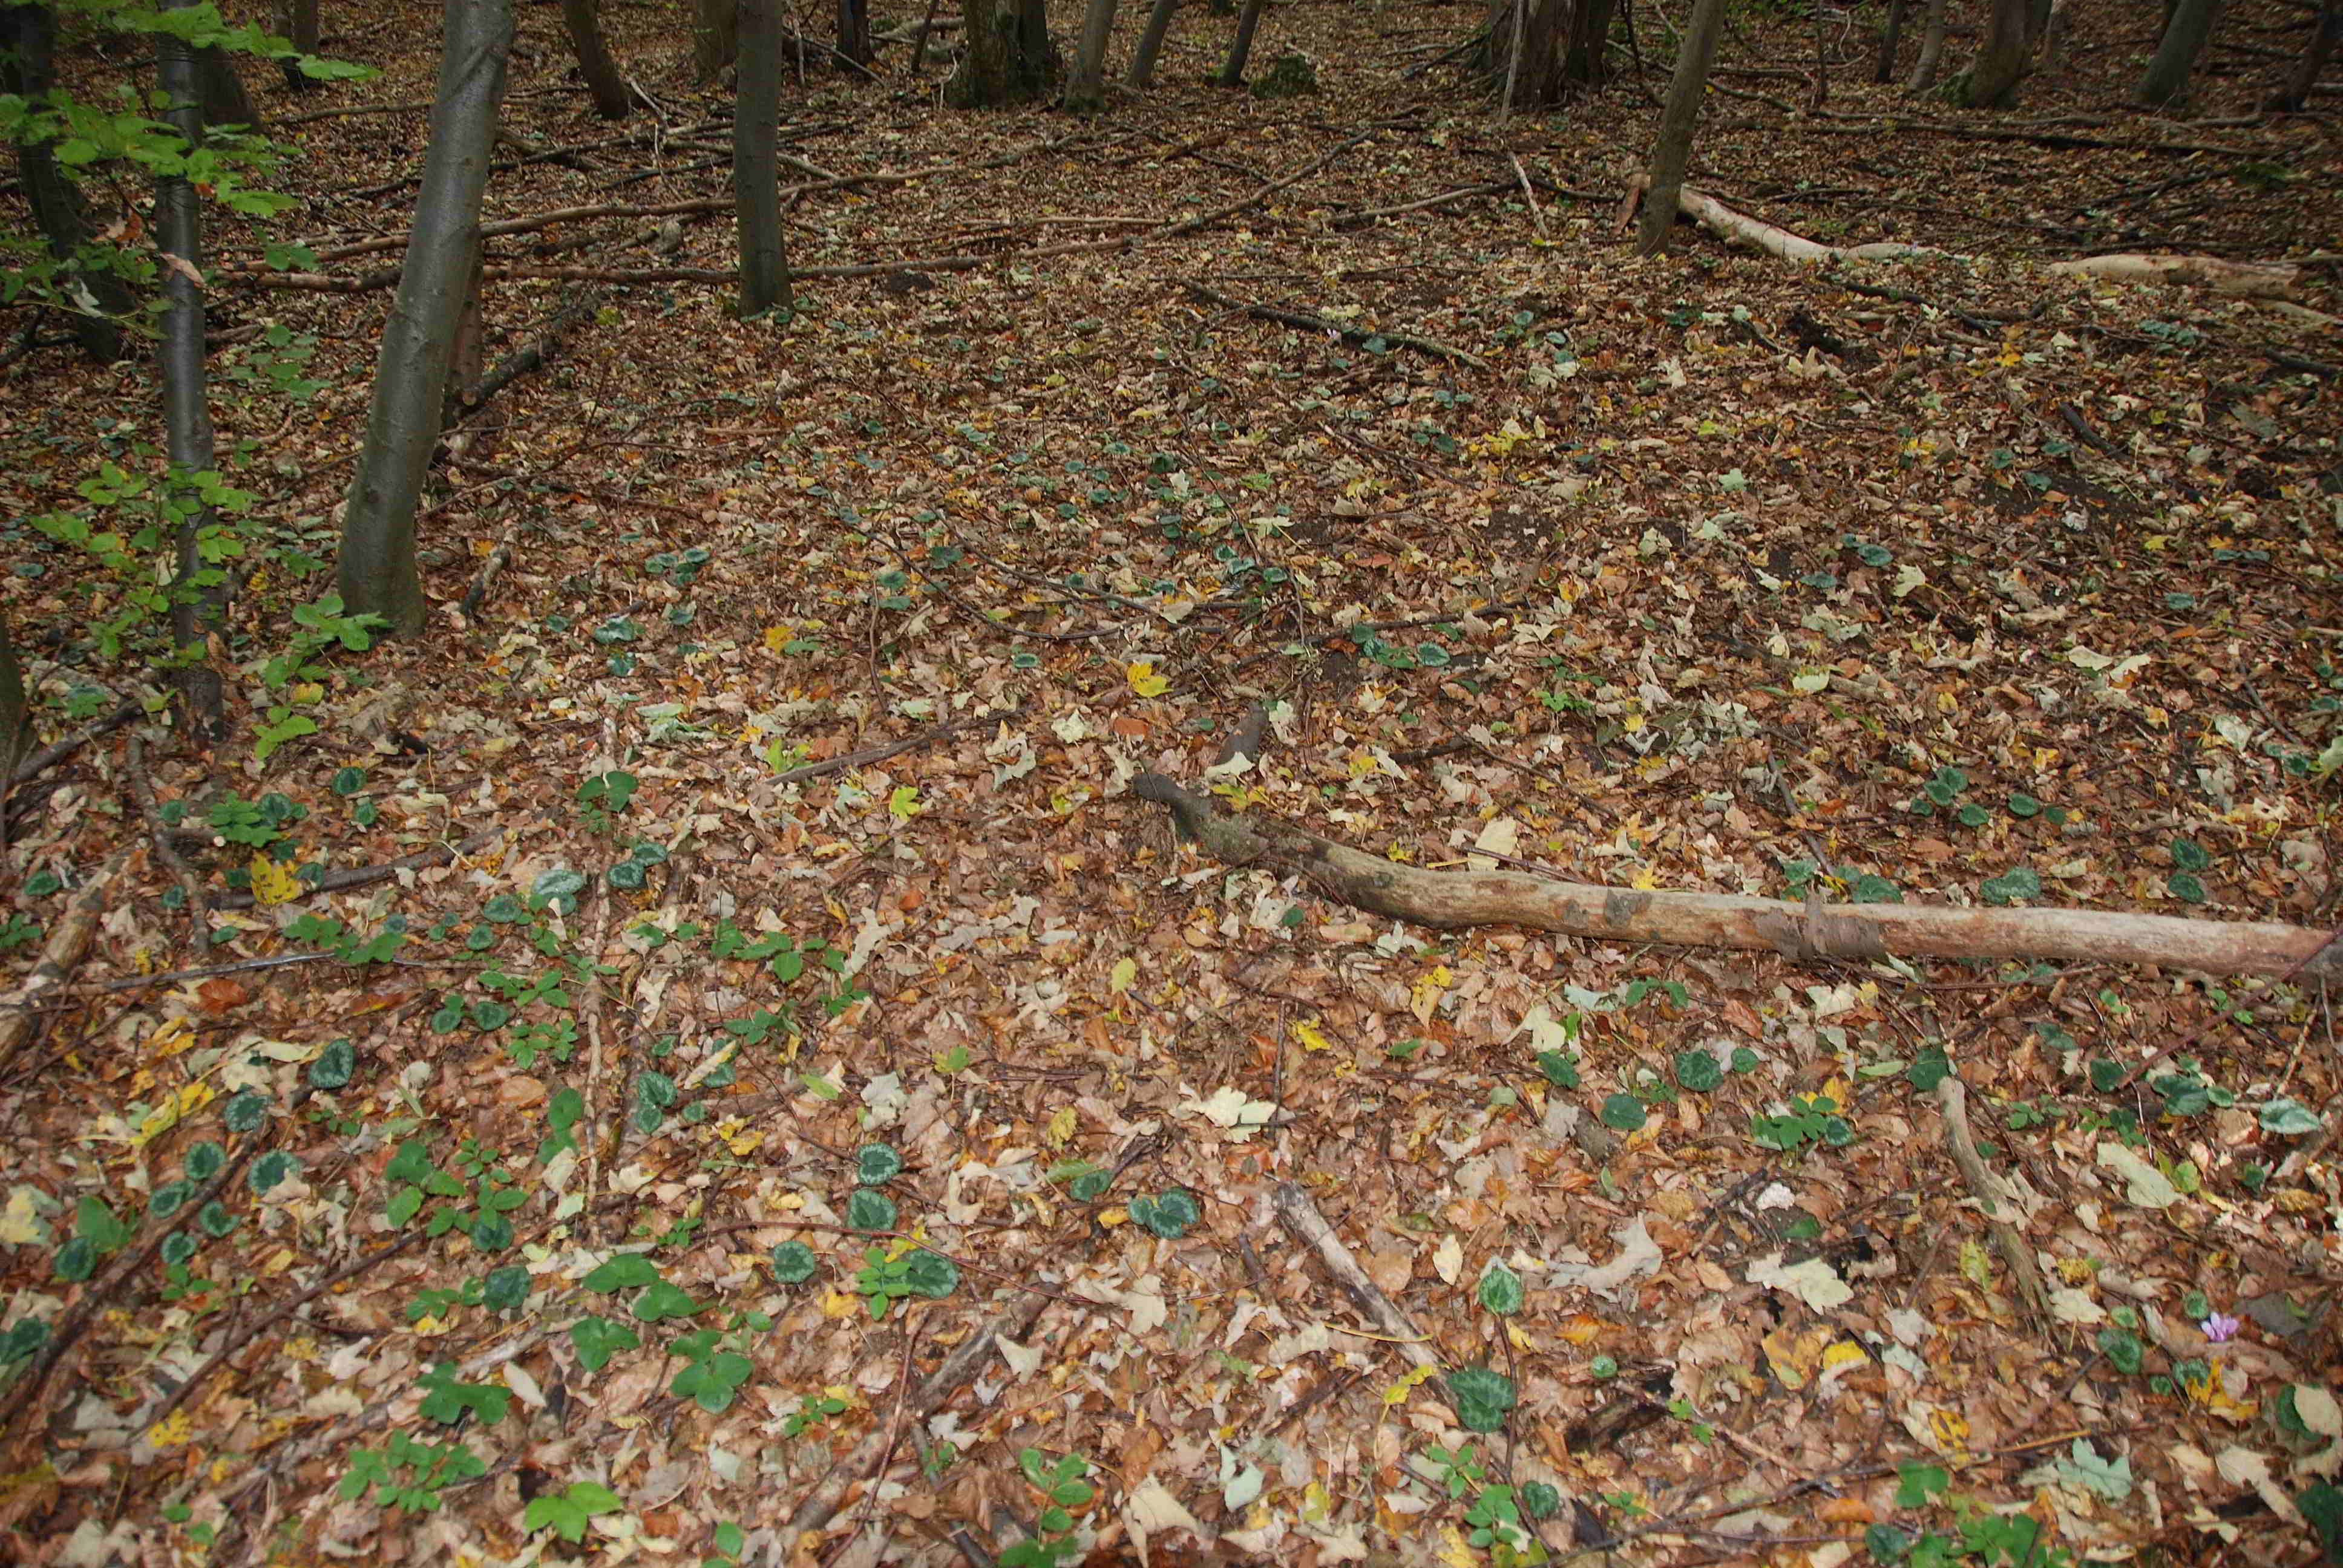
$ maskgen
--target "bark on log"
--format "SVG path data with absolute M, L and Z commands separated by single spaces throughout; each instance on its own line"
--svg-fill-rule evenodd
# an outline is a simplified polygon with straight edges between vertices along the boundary
M 1334 842 L 1258 811 L 1231 817 L 1161 774 L 1142 773 L 1131 781 L 1132 794 L 1168 807 L 1182 829 L 1219 859 L 1301 878 L 1353 907 L 1435 928 L 1507 924 L 1608 941 L 1771 950 L 1799 960 L 1923 957 L 2152 964 L 2210 973 L 2343 980 L 2343 946 L 2327 932 L 2275 922 L 2208 921 L 2117 911 L 1875 904 L 1798 904 L 1748 896 L 1625 889 L 1548 879 L 1517 871 L 1439 871 L 1407 866 Z

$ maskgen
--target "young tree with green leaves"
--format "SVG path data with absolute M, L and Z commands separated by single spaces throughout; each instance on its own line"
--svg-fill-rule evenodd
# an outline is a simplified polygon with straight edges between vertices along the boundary
M 446 0 L 445 41 L 420 187 L 400 281 L 383 334 L 367 425 L 342 526 L 337 582 L 348 614 L 379 614 L 393 633 L 412 635 L 423 628 L 425 607 L 416 556 L 417 517 L 428 461 L 440 437 L 450 347 L 477 276 L 480 209 L 514 30 L 511 0 Z
M 104 363 L 119 358 L 124 352 L 124 326 L 136 307 L 116 249 L 96 244 L 81 189 L 55 156 L 55 136 L 43 133 L 48 114 L 54 83 L 55 15 L 46 4 L 24 4 L 0 8 L 0 90 L 22 104 L 15 116 L 0 114 L 0 132 L 15 144 L 19 186 L 49 251 L 48 288 L 34 291 L 65 309 L 75 339 L 89 357 Z

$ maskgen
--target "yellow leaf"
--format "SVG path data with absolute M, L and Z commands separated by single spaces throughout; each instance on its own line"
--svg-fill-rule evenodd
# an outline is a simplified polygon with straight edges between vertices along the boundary
M 825 1292 L 820 1307 L 824 1317 L 834 1321 L 862 1314 L 864 1311 L 860 1298 L 856 1293 L 830 1290 Z
M 208 1083 L 199 1081 L 185 1084 L 170 1093 L 140 1121 L 130 1140 L 134 1146 L 143 1145 L 174 1127 L 186 1116 L 206 1105 L 216 1097 L 216 1091 Z
M 1073 1107 L 1068 1106 L 1060 1109 L 1051 1118 L 1047 1130 L 1049 1141 L 1054 1145 L 1062 1145 L 1073 1135 L 1079 1124 L 1078 1114 Z
M 1115 993 L 1121 993 L 1128 990 L 1135 980 L 1137 967 L 1134 960 L 1127 956 L 1116 961 L 1111 970 L 1110 977 L 1110 990 Z
M 1298 1022 L 1292 1026 L 1292 1032 L 1296 1040 L 1306 1050 L 1316 1051 L 1329 1050 L 1331 1043 L 1317 1027 L 1318 1020 L 1314 1018 Z
M 907 820 L 923 808 L 920 800 L 920 790 L 914 786 L 899 786 L 892 791 L 889 802 L 889 810 L 898 820 Z
M 1383 1396 L 1383 1402 L 1387 1406 L 1402 1403 L 1412 1391 L 1433 1376 L 1435 1369 L 1432 1365 L 1427 1364 L 1415 1367 L 1387 1389 Z
M 770 652 L 780 653 L 791 639 L 789 628 L 783 626 L 768 626 L 762 631 L 762 640 L 765 648 Z
M 163 1421 L 156 1423 L 147 1430 L 146 1437 L 150 1446 L 159 1450 L 178 1446 L 189 1441 L 193 1431 L 192 1415 L 183 1409 L 176 1412 Z
M 274 859 L 264 852 L 254 855 L 250 863 L 250 886 L 256 902 L 264 907 L 281 905 L 300 895 L 303 890 L 292 866 Z
M 1168 678 L 1156 674 L 1154 665 L 1149 661 L 1137 661 L 1127 666 L 1126 674 L 1127 679 L 1132 689 L 1140 696 L 1149 698 L 1159 696 L 1167 690 L 1170 684 Z

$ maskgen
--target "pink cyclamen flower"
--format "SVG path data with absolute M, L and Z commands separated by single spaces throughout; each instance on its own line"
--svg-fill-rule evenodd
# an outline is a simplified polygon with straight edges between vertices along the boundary
M 2237 1317 L 2215 1312 L 2202 1321 L 2201 1329 L 2208 1340 L 2217 1343 L 2225 1342 L 2234 1338 L 2242 1325 Z

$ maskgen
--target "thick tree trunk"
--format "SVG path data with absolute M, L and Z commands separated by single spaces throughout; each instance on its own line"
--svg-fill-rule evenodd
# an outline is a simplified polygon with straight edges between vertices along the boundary
M 1888 0 L 1888 8 L 1879 37 L 1872 79 L 1875 84 L 1885 84 L 1891 80 L 1899 47 L 1901 34 L 1908 0 Z
M 444 47 L 420 188 L 397 297 L 384 328 L 366 437 L 348 494 L 338 564 L 338 584 L 348 612 L 381 614 L 390 631 L 412 635 L 424 625 L 425 605 L 416 559 L 417 513 L 430 457 L 438 439 L 449 354 L 478 255 L 480 209 L 514 29 L 511 0 L 446 0 Z
M 597 112 L 603 118 L 617 119 L 625 117 L 631 108 L 632 95 L 608 48 L 598 20 L 598 0 L 561 0 L 563 24 Z
M 1771 950 L 1798 960 L 1867 961 L 1889 957 L 2006 958 L 2078 962 L 2143 963 L 2209 973 L 2289 976 L 2309 982 L 2343 978 L 2343 943 L 2329 944 L 2328 931 L 2276 923 L 2201 920 L 2116 911 L 1948 907 L 1903 904 L 1806 905 L 1745 896 L 1685 891 L 1650 891 L 1557 880 L 1520 871 L 1426 870 L 1336 843 L 1257 809 L 1232 816 L 1161 774 L 1141 773 L 1131 781 L 1133 796 L 1166 806 L 1183 832 L 1218 859 L 1305 880 L 1329 896 L 1364 910 L 1440 929 L 1503 923 L 1604 941 Z
M 2018 85 L 2026 73 L 2029 46 L 2028 24 L 2030 0 L 1989 0 L 1987 27 L 1976 55 L 1957 87 L 1960 100 L 1971 106 L 1997 108 L 2010 106 L 2016 100 Z
M 2301 111 L 2343 35 L 2343 0 L 2326 0 L 2316 29 L 2303 56 L 2285 81 L 2264 100 L 2263 108 L 2290 112 Z
M 65 304 L 75 340 L 89 357 L 106 363 L 121 357 L 124 346 L 120 324 L 135 309 L 131 291 L 119 275 L 101 261 L 84 262 L 83 248 L 91 241 L 91 227 L 79 188 L 56 162 L 49 141 L 26 141 L 15 145 L 19 186 L 56 264 L 60 297 Z M 55 16 L 45 4 L 0 9 L 0 90 L 31 99 L 44 96 L 53 85 Z
M 1618 0 L 1492 0 L 1485 13 L 1480 66 L 1489 85 L 1501 90 L 1500 103 L 1508 110 L 1553 106 L 1564 101 L 1573 90 L 1598 86 L 1608 77 L 1604 49 Z
M 317 55 L 320 50 L 321 34 L 318 0 L 288 0 L 279 13 L 287 38 L 301 55 Z M 287 89 L 297 94 L 312 90 L 320 84 L 300 69 L 297 59 L 287 58 L 278 63 Z
M 779 192 L 778 127 L 781 70 L 780 0 L 740 0 L 740 51 L 733 136 L 733 172 L 739 253 L 739 312 L 745 317 L 793 307 L 792 287 L 786 259 Z
M 1637 250 L 1647 256 L 1663 250 L 1672 231 L 1697 119 L 1722 27 L 1724 0 L 1694 0 L 1663 114 L 1642 214 Z
M 2145 72 L 2136 94 L 2137 103 L 2152 106 L 2174 104 L 2187 95 L 2191 72 L 2212 31 L 2219 0 L 2181 0 L 2172 7 L 2160 44 Z
M 202 253 L 200 195 L 185 175 L 165 175 L 156 179 L 156 227 L 161 248 L 174 264 L 164 267 L 164 307 L 158 358 L 163 397 L 166 454 L 176 487 L 189 487 L 171 498 L 186 508 L 176 523 L 175 575 L 170 592 L 172 626 L 185 717 L 191 731 L 207 742 L 219 739 L 224 729 L 224 678 L 207 662 L 210 638 L 222 626 L 226 596 L 223 568 L 205 559 L 203 546 L 219 521 L 212 508 L 193 501 L 192 477 L 215 467 L 215 434 L 208 410 L 205 347 L 206 307 L 201 285 Z M 181 39 L 157 33 L 156 84 L 164 101 L 164 116 L 193 150 L 204 140 L 202 73 L 196 53 Z M 185 9 L 196 0 L 166 0 L 166 9 Z
M 1063 65 L 1049 37 L 1044 0 L 960 0 L 965 51 L 960 66 L 945 86 L 946 102 L 956 108 L 995 107 L 1045 99 L 1057 90 Z
M 739 0 L 692 0 L 694 23 L 694 61 L 696 72 L 702 82 L 712 82 L 735 58 L 738 53 Z
M 1906 82 L 1906 91 L 1912 93 L 1926 92 L 1935 86 L 1941 65 L 1947 31 L 1947 0 L 1927 0 L 1922 44 L 1912 72 Z
M 1215 80 L 1218 86 L 1232 89 L 1242 86 L 1245 68 L 1265 0 L 1245 0 L 1230 51 Z
M 1063 107 L 1074 113 L 1091 113 L 1104 107 L 1105 58 L 1114 20 L 1117 0 L 1087 0 L 1083 23 L 1064 94 Z
M 1126 84 L 1136 89 L 1150 85 L 1161 47 L 1182 0 L 1154 0 L 1127 75 Z
M 231 57 L 215 45 L 196 50 L 195 66 L 197 87 L 205 125 L 214 126 L 238 126 L 254 129 L 263 125 L 265 119 L 251 97 Z

